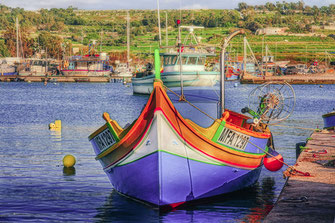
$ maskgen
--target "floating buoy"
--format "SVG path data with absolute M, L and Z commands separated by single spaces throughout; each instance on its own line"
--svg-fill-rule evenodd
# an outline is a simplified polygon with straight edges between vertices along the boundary
M 269 149 L 268 153 L 264 159 L 263 163 L 267 170 L 268 169 L 270 171 L 277 171 L 281 169 L 283 165 L 284 160 L 281 154 L 280 154 L 274 150 L 270 149 Z M 270 154 L 272 155 L 269 155 Z
M 49 129 L 52 130 L 60 131 L 61 129 L 61 120 L 55 120 L 55 122 L 54 123 L 50 123 L 49 125 Z
M 76 162 L 76 161 L 75 157 L 69 154 L 65 156 L 64 155 L 63 162 L 64 167 L 65 167 L 69 168 L 74 166 Z

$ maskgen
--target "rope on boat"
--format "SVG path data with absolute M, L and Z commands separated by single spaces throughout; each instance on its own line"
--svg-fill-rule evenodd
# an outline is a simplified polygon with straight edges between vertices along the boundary
M 264 150 L 257 145 L 246 139 L 242 139 L 249 143 L 262 151 L 266 154 L 274 158 L 288 167 L 289 168 L 285 171 L 284 172 L 284 178 L 289 177 L 287 176 L 299 174 L 303 176 L 309 176 L 311 175 L 307 172 L 304 172 L 296 170 L 293 166 L 291 166 L 285 162 L 279 159 L 273 155 Z M 223 126 L 221 121 L 220 123 L 218 120 L 219 119 L 216 119 L 211 116 L 187 100 L 186 99 L 186 98 L 179 95 L 175 92 L 166 86 L 164 84 L 163 87 L 170 91 L 172 93 L 176 96 L 179 97 L 179 101 L 184 101 L 214 121 L 218 123 Z M 306 129 L 310 130 L 310 128 L 303 128 Z M 281 125 L 275 125 L 278 126 L 283 126 Z M 312 130 L 314 130 L 313 128 Z

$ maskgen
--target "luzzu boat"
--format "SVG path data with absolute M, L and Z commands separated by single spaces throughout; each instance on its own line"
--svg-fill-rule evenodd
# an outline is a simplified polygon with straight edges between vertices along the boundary
M 90 135 L 89 139 L 93 146 L 96 155 L 113 186 L 117 191 L 132 198 L 163 208 L 174 208 L 192 201 L 211 197 L 235 191 L 252 185 L 258 180 L 266 153 L 268 149 L 267 144 L 272 134 L 267 130 L 261 131 L 248 122 L 249 117 L 226 109 L 221 118 L 215 120 L 211 126 L 207 128 L 201 127 L 190 120 L 184 119 L 176 109 L 168 97 L 160 79 L 159 62 L 159 54 L 157 49 L 155 53 L 156 65 L 156 79 L 152 92 L 146 105 L 138 118 L 128 127 L 124 129 L 119 126 L 115 120 L 111 120 L 106 112 L 103 116 L 107 123 Z
M 334 129 L 335 127 L 335 110 L 326 114 L 322 115 L 324 122 L 324 128 L 327 129 Z

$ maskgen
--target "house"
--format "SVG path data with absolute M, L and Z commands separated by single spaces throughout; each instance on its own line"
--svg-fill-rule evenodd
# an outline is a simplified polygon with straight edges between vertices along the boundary
M 262 28 L 257 30 L 255 34 L 258 35 L 284 35 L 286 34 L 286 30 L 289 28 L 286 27 L 265 27 L 267 28 Z

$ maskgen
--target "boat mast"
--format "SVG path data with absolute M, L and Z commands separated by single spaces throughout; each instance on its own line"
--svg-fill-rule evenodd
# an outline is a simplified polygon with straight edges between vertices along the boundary
M 244 34 L 244 30 L 240 29 L 235 31 L 229 35 L 224 39 L 224 43 L 222 45 L 220 55 L 220 75 L 221 79 L 220 90 L 220 116 L 223 114 L 225 107 L 224 88 L 225 82 L 225 57 L 226 49 L 228 46 L 231 39 L 235 36 L 239 34 Z
M 243 77 L 245 76 L 246 72 L 247 52 L 247 48 L 246 37 L 244 36 L 243 40 L 244 46 L 243 53 L 244 51 L 243 62 Z M 241 80 L 241 77 L 240 78 Z
M 166 22 L 165 24 L 166 28 L 166 46 L 168 46 L 168 22 L 167 11 L 165 11 L 166 17 Z
M 18 17 L 16 17 L 16 49 L 17 53 L 16 51 L 17 58 L 19 58 L 19 28 Z
M 161 30 L 160 17 L 159 2 L 159 0 L 157 0 L 157 7 L 158 21 L 159 36 L 159 44 L 161 47 Z
M 179 57 L 179 67 L 180 77 L 181 85 L 180 83 L 181 89 L 181 96 L 180 100 L 183 100 L 184 99 L 183 88 L 183 83 L 182 66 L 182 48 L 181 35 L 181 31 L 180 20 L 177 20 L 178 28 L 178 41 Z
M 129 66 L 130 54 L 130 22 L 129 11 L 127 11 L 127 66 Z

